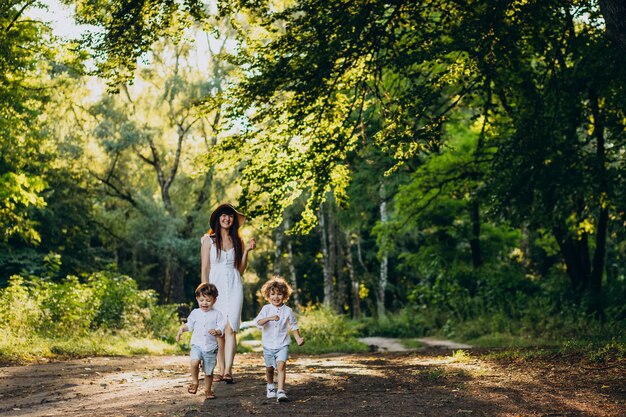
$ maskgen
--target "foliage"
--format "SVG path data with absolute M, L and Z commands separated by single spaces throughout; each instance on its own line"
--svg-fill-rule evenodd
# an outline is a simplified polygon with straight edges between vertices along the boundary
M 123 356 L 153 354 L 153 355 L 174 354 L 181 352 L 177 346 L 149 337 L 144 337 L 121 333 L 115 334 L 103 331 L 96 331 L 86 335 L 79 336 L 65 335 L 58 335 L 54 338 L 46 337 L 36 334 L 32 334 L 26 337 L 19 337 L 9 332 L 5 332 L 6 336 L 0 341 L 0 359 L 3 363 L 10 362 L 26 362 L 44 358 L 67 358 L 97 356 Z
M 172 306 L 158 306 L 155 301 L 181 302 L 190 297 L 198 275 L 198 237 L 206 230 L 206 216 L 216 201 L 238 198 L 264 250 L 255 252 L 249 266 L 253 280 L 271 275 L 273 262 L 295 272 L 301 304 L 327 302 L 323 276 L 324 257 L 317 234 L 326 232 L 334 264 L 329 277 L 337 291 L 335 311 L 374 314 L 383 257 L 388 262 L 387 317 L 365 318 L 362 333 L 407 336 L 437 333 L 461 339 L 551 343 L 577 334 L 620 333 L 624 329 L 626 284 L 625 179 L 624 56 L 606 39 L 602 11 L 596 1 L 379 1 L 168 1 L 62 0 L 76 6 L 77 21 L 99 25 L 102 31 L 87 34 L 82 45 L 53 38 L 47 25 L 24 17 L 22 11 L 41 3 L 11 0 L 0 6 L 0 225 L 0 286 L 10 275 L 41 278 L 13 279 L 3 294 L 2 321 L 20 334 L 69 332 L 83 334 L 97 328 L 171 336 Z M 189 65 L 197 29 L 210 39 L 203 69 Z M 293 252 L 288 255 L 268 231 L 282 222 Z M 332 331 L 320 324 L 310 330 L 322 348 L 330 342 L 321 335 Z M 319 211 L 334 216 L 322 228 L 313 229 Z M 102 79 L 85 76 L 85 67 L 94 63 Z M 390 221 L 380 222 L 382 204 L 389 208 Z M 247 283 L 247 300 L 254 298 L 254 283 Z M 101 87 L 105 82 L 119 95 L 108 95 Z M 314 231 L 307 238 L 285 230 Z M 343 327 L 324 315 L 319 322 Z
M 30 217 L 32 208 L 46 206 L 41 193 L 46 184 L 37 157 L 44 153 L 39 150 L 40 135 L 38 118 L 41 114 L 46 95 L 42 90 L 46 83 L 44 74 L 47 68 L 44 62 L 53 57 L 54 53 L 47 43 L 49 32 L 47 28 L 35 21 L 28 19 L 23 12 L 30 6 L 40 6 L 40 2 L 30 2 L 19 0 L 10 0 L 0 5 L 0 98 L 0 227 L 2 231 L 0 242 L 5 242 L 12 237 L 35 243 L 41 240 L 34 221 Z
M 58 354 L 79 355 L 94 354 L 122 354 L 150 352 L 159 345 L 155 338 L 168 340 L 178 326 L 177 306 L 157 306 L 155 291 L 137 289 L 137 283 L 129 277 L 107 272 L 91 274 L 84 282 L 71 275 L 57 283 L 31 276 L 28 281 L 19 276 L 11 276 L 8 287 L 0 289 L 0 326 L 5 337 L 0 356 L 11 359 Z M 161 345 L 156 350 L 172 350 Z M 100 342 L 108 338 L 112 339 L 106 343 Z
M 358 333 L 358 329 L 344 316 L 335 314 L 331 309 L 320 307 L 309 307 L 302 312 L 298 319 L 298 323 L 301 334 L 305 339 L 305 344 L 302 346 L 292 343 L 290 347 L 290 352 L 297 353 L 302 353 L 315 354 L 337 352 L 353 352 L 366 351 L 368 346 L 357 341 L 356 337 Z
M 426 326 L 432 324 L 424 322 L 424 317 L 419 314 L 413 307 L 406 307 L 398 312 L 375 318 L 364 318 L 357 321 L 359 324 L 359 333 L 363 336 L 381 336 L 399 338 L 411 338 L 424 336 L 428 329 Z

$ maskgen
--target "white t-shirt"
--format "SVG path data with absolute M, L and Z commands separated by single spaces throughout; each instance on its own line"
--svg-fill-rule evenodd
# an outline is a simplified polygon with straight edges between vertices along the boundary
M 271 304 L 265 304 L 254 320 L 254 324 L 258 327 L 262 329 L 262 341 L 263 347 L 270 349 L 278 349 L 290 344 L 290 339 L 289 330 L 299 330 L 295 316 L 291 308 L 285 305 L 277 307 Z M 277 321 L 269 321 L 263 326 L 259 326 L 258 320 L 277 315 L 281 318 Z
M 199 347 L 202 351 L 208 352 L 218 348 L 216 337 L 207 332 L 211 329 L 220 330 L 223 335 L 226 322 L 225 318 L 220 311 L 213 309 L 206 312 L 203 311 L 199 308 L 195 308 L 188 317 L 186 325 L 192 333 L 190 344 Z

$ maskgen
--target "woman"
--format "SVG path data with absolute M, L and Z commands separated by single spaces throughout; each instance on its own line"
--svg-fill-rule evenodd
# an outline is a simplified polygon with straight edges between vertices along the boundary
M 231 204 L 226 203 L 218 206 L 210 216 L 210 231 L 201 238 L 201 281 L 213 283 L 218 288 L 218 296 L 213 308 L 220 311 L 226 319 L 224 337 L 218 337 L 218 349 L 217 360 L 219 368 L 222 373 L 214 375 L 214 382 L 223 381 L 233 384 L 232 367 L 237 347 L 236 335 L 240 327 L 243 298 L 243 288 L 241 276 L 247 267 L 249 251 L 255 249 L 257 243 L 251 238 L 245 248 L 238 229 L 245 223 L 245 216 L 234 208 Z

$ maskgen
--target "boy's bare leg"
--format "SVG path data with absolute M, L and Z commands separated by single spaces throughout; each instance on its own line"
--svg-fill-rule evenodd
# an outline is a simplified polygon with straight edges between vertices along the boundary
M 205 375 L 204 379 L 205 381 L 205 395 L 207 396 L 212 395 L 212 387 L 213 375 Z
M 284 390 L 284 386 L 286 377 L 286 363 L 282 361 L 278 361 L 277 364 L 277 386 L 278 390 Z
M 199 382 L 199 370 L 200 360 L 192 360 L 190 363 L 190 371 L 192 378 L 192 383 L 194 384 L 198 384 Z
M 274 380 L 274 368 L 272 367 L 266 367 L 266 380 L 267 384 L 273 384 Z

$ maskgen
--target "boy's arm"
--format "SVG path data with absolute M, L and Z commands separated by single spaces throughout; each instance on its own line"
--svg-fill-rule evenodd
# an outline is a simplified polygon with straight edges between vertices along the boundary
M 176 342 L 180 341 L 180 340 L 182 333 L 189 331 L 189 329 L 187 325 L 185 324 L 181 326 L 177 333 L 176 338 Z
M 253 322 L 258 328 L 262 328 L 266 323 L 272 319 L 272 318 L 266 316 L 267 314 L 267 306 L 264 306 L 256 317 Z
M 218 311 L 217 310 L 218 315 L 216 321 L 216 327 L 215 329 L 211 329 L 210 328 L 209 333 L 214 336 L 222 336 L 224 335 L 224 331 L 226 324 L 226 320 L 222 313 Z
M 292 332 L 296 341 L 299 346 L 303 345 L 305 343 L 304 339 L 300 334 L 299 328 L 297 324 L 297 321 L 295 315 L 292 310 L 291 312 L 290 310 L 289 319 L 289 323 L 290 329 Z
M 260 319 L 256 321 L 257 325 L 261 327 L 268 323 L 270 321 L 276 321 L 280 319 L 278 315 L 273 315 L 275 316 L 272 316 Z
M 263 328 L 268 322 L 273 321 L 279 321 L 280 319 L 281 318 L 277 315 L 267 316 L 266 315 L 268 311 L 267 306 L 264 306 L 258 315 L 254 320 L 255 325 L 259 328 Z
M 181 326 L 178 332 L 176 337 L 176 341 L 179 341 L 181 336 L 183 332 L 193 331 L 194 327 L 195 327 L 196 315 L 197 315 L 196 310 L 193 310 L 187 318 L 187 322 Z
M 296 341 L 299 346 L 302 346 L 305 342 L 304 338 L 300 335 L 299 329 L 294 329 L 296 330 L 292 330 L 292 332 Z

